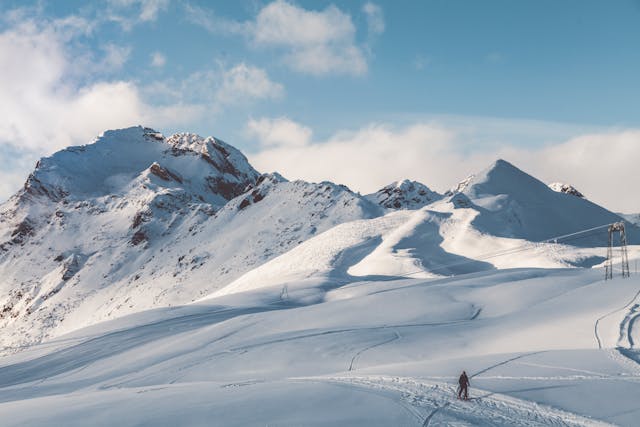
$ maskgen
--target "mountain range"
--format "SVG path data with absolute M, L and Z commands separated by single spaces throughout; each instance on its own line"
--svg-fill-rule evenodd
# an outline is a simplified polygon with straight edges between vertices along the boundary
M 593 248 L 606 246 L 606 225 L 624 218 L 591 202 L 570 185 L 547 185 L 501 159 L 440 195 L 422 183 L 406 180 L 393 183 L 370 195 L 361 195 L 344 186 L 329 182 L 289 181 L 278 173 L 258 173 L 239 150 L 218 139 L 183 132 L 167 137 L 147 127 L 107 131 L 86 146 L 70 147 L 40 160 L 20 190 L 0 207 L 0 325 L 3 329 L 2 344 L 7 352 L 104 321 L 156 308 L 184 305 L 207 298 L 276 287 L 287 293 L 301 283 L 314 283 L 326 289 L 357 280 L 389 280 L 403 277 L 434 278 L 512 267 L 592 267 L 604 263 L 602 252 Z M 640 235 L 631 223 L 627 224 L 630 241 Z

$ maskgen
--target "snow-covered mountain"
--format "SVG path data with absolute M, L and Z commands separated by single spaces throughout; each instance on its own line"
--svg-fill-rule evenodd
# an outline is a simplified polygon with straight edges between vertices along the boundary
M 425 185 L 416 181 L 404 180 L 399 182 L 394 182 L 384 187 L 375 193 L 365 196 L 369 199 L 387 209 L 417 209 L 442 198 L 440 194 L 431 190 Z
M 498 160 L 488 168 L 470 179 L 461 191 L 451 196 L 451 201 L 461 206 L 469 207 L 479 212 L 472 222 L 475 228 L 485 233 L 501 237 L 516 238 L 537 242 L 622 220 L 619 216 L 583 198 L 550 189 L 547 185 L 503 160 Z M 596 246 L 602 243 L 599 235 L 594 237 L 584 236 L 571 242 L 573 246 Z
M 502 159 L 466 179 L 443 197 L 420 184 L 404 180 L 366 197 L 334 183 L 290 182 L 277 173 L 259 174 L 238 150 L 214 138 L 180 133 L 167 138 L 152 129 L 137 127 L 106 132 L 89 145 L 69 148 L 40 161 L 21 191 L 0 207 L 0 334 L 5 355 L 0 364 L 0 415 L 3 425 L 211 425 L 212 421 L 225 425 L 545 425 L 588 426 L 637 424 L 638 362 L 638 276 L 604 282 L 602 270 L 584 267 L 600 266 L 606 253 L 607 225 L 622 218 L 583 198 L 556 191 Z M 472 379 L 471 403 L 454 399 L 457 376 L 464 368 Z M 638 243 L 638 229 L 628 223 L 629 243 Z M 629 255 L 634 262 L 640 255 L 640 246 L 630 246 Z
M 165 138 L 153 130 L 137 127 L 106 132 L 90 145 L 66 149 L 40 161 L 22 189 L 0 208 L 0 323 L 3 329 L 2 340 L 5 345 L 35 341 L 102 320 L 150 308 L 188 303 L 221 288 L 243 273 L 287 251 L 310 237 L 343 222 L 381 215 L 382 209 L 344 187 L 329 183 L 288 182 L 277 174 L 259 176 L 239 151 L 219 140 L 181 133 Z
M 545 249 L 527 244 L 620 220 L 618 216 L 586 200 L 555 191 L 506 162 L 500 160 L 485 171 L 472 176 L 445 198 L 416 182 L 402 180 L 366 197 L 333 183 L 290 182 L 277 173 L 260 175 L 239 151 L 220 140 L 184 133 L 166 137 L 151 129 L 136 127 L 104 133 L 89 145 L 69 148 L 41 160 L 20 191 L 0 207 L 0 318 L 2 344 L 9 347 L 39 341 L 106 320 L 154 308 L 188 304 L 201 298 L 309 280 L 332 287 L 359 277 L 433 277 L 510 267 L 540 267 L 589 266 L 602 262 L 602 256 L 589 251 Z M 604 246 L 602 235 L 593 234 L 579 241 L 563 242 L 583 246 Z

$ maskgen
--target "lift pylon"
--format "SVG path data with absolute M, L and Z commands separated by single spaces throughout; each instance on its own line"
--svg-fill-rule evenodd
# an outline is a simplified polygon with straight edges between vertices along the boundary
M 607 259 L 605 265 L 605 280 L 609 280 L 613 278 L 613 245 L 614 235 L 617 231 L 619 235 L 621 257 L 622 277 L 630 277 L 630 273 L 629 266 L 627 246 L 624 222 L 612 223 L 608 228 L 608 238 Z

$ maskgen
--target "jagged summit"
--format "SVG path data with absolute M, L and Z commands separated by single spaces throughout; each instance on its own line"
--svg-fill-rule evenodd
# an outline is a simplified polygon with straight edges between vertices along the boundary
M 113 195 L 122 196 L 132 191 L 135 186 L 144 186 L 151 174 L 159 177 L 158 186 L 164 181 L 166 187 L 179 188 L 191 194 L 197 199 L 217 205 L 221 205 L 242 192 L 246 186 L 255 182 L 259 174 L 249 163 L 241 152 L 227 144 L 212 137 L 205 138 L 192 134 L 177 134 L 167 138 L 153 129 L 137 126 L 124 129 L 106 131 L 90 144 L 61 150 L 50 157 L 41 159 L 25 184 L 24 191 L 33 196 L 45 196 L 54 201 L 65 199 L 76 200 Z
M 417 209 L 442 198 L 440 194 L 431 190 L 425 185 L 419 182 L 405 179 L 405 180 L 393 182 L 375 193 L 365 196 L 371 201 L 378 204 L 383 207 L 389 209 Z

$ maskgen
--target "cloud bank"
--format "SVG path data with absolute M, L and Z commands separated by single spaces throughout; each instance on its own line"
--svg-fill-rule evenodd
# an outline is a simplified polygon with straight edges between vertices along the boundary
M 525 171 L 546 182 L 561 181 L 574 185 L 591 200 L 615 211 L 626 212 L 640 211 L 640 203 L 635 196 L 637 192 L 636 183 L 640 181 L 640 171 L 636 164 L 640 154 L 640 130 L 614 131 L 574 136 L 560 143 L 542 145 L 536 148 L 528 149 L 508 144 L 474 140 L 464 127 L 457 127 L 436 122 L 416 123 L 400 127 L 384 124 L 371 124 L 355 130 L 338 131 L 325 140 L 314 140 L 312 129 L 285 117 L 272 119 L 264 118 L 251 120 L 247 125 L 247 133 L 261 142 L 261 150 L 248 156 L 256 168 L 263 171 L 278 171 L 288 178 L 315 181 L 329 180 L 344 184 L 357 191 L 371 193 L 391 182 L 407 178 L 419 181 L 440 192 L 446 191 L 469 174 L 482 170 L 498 158 L 504 158 Z

